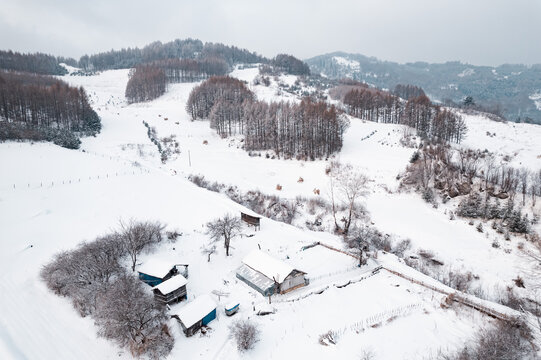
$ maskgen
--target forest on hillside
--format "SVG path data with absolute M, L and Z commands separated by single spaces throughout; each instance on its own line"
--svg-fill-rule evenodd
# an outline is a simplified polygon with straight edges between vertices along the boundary
M 95 135 L 101 131 L 101 122 L 99 116 L 90 106 L 86 92 L 83 88 L 71 87 L 66 83 L 53 77 L 35 74 L 0 71 L 0 140 L 39 140 L 52 141 L 57 144 L 69 148 L 78 148 L 80 143 L 79 136 L 84 135 Z
M 267 62 L 267 59 L 253 52 L 233 46 L 229 46 L 219 43 L 203 43 L 202 41 L 194 39 L 177 39 L 171 42 L 163 43 L 158 41 L 150 44 L 142 48 L 129 48 L 90 55 L 85 55 L 81 57 L 78 64 L 81 69 L 88 71 L 98 71 L 112 69 L 131 68 L 137 65 L 167 59 L 198 59 L 219 58 L 225 61 L 230 66 L 237 63 L 256 63 Z
M 420 87 L 430 96 L 433 101 L 438 101 L 446 105 L 455 106 L 460 106 L 467 97 L 471 97 L 474 103 L 483 111 L 489 112 L 506 118 L 511 121 L 541 123 L 541 106 L 535 103 L 534 99 L 541 89 L 541 65 L 504 64 L 496 67 L 471 65 L 455 61 L 437 64 L 433 63 L 420 62 L 401 64 L 377 59 L 358 54 L 352 54 L 341 52 L 336 52 L 314 57 L 306 60 L 313 73 L 322 74 L 333 79 L 338 79 L 346 77 L 371 84 L 376 87 L 384 89 L 393 89 L 398 84 L 408 84 Z M 340 59 L 346 59 L 349 65 L 344 64 Z
M 309 98 L 303 98 L 299 105 L 285 102 L 271 102 L 257 101 L 255 96 L 241 80 L 227 77 L 212 77 L 193 89 L 189 97 L 186 109 L 193 119 L 210 119 L 210 125 L 217 133 L 223 137 L 238 135 L 244 135 L 246 151 L 273 150 L 278 157 L 305 159 L 325 158 L 340 150 L 342 146 L 342 139 L 347 123 L 334 106 L 322 101 L 315 102 Z
M 40 74 L 45 75 L 63 75 L 67 73 L 67 70 L 59 63 L 65 63 L 72 66 L 77 66 L 77 61 L 70 58 L 58 57 L 51 55 L 41 53 L 25 54 L 17 52 L 0 50 L 0 69 Z

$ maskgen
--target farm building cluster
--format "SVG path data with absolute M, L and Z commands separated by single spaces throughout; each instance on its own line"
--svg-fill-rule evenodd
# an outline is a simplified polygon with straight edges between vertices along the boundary
M 277 259 L 260 250 L 254 250 L 242 259 L 242 263 L 236 272 L 236 277 L 250 287 L 266 297 L 277 294 L 284 294 L 301 287 L 305 286 L 309 283 L 305 272 L 295 268 L 283 261 Z M 151 286 L 156 301 L 167 306 L 182 302 L 188 299 L 187 287 L 188 283 L 188 264 L 176 264 L 155 259 L 150 259 L 138 267 L 138 275 L 140 280 Z M 209 323 L 217 317 L 217 305 L 210 295 L 206 294 L 197 297 L 180 308 L 171 309 L 171 317 L 176 319 L 187 337 L 191 336 L 200 330 L 204 330 Z M 256 230 L 260 228 L 260 217 L 255 215 L 242 212 L 241 219 Z M 240 304 L 234 301 L 229 301 L 224 307 L 224 312 L 228 317 L 234 314 L 239 310 Z

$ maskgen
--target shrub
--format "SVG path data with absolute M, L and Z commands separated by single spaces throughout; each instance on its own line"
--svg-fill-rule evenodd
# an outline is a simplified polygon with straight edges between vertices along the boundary
M 481 359 L 488 360 L 497 360 L 501 359 L 512 360 L 517 360 L 532 359 L 536 358 L 535 351 L 529 342 L 532 336 L 527 325 L 519 321 L 499 321 L 494 327 L 482 329 L 478 333 L 474 341 L 470 344 L 465 345 L 462 349 L 453 354 L 441 356 L 442 359 L 451 360 L 477 360 Z
M 255 323 L 249 320 L 240 320 L 233 323 L 230 327 L 230 335 L 235 341 L 237 345 L 237 349 L 240 351 L 244 351 L 252 349 L 257 341 L 259 341 L 260 331 Z

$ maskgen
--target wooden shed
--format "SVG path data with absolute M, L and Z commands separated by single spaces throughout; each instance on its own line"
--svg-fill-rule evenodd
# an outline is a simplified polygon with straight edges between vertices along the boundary
M 308 284 L 308 280 L 305 278 L 306 273 L 294 268 L 284 262 L 274 258 L 259 250 L 254 250 L 243 259 L 243 263 L 239 268 L 235 276 L 265 296 L 269 296 L 278 293 L 283 294 Z
M 216 304 L 212 298 L 208 295 L 202 295 L 187 304 L 171 316 L 177 319 L 183 330 L 184 334 L 188 337 L 193 335 L 202 327 L 206 325 L 216 318 Z
M 187 299 L 187 289 L 186 291 L 187 279 L 180 274 L 174 276 L 154 287 L 153 289 L 155 300 L 163 304 L 170 304 L 181 301 Z
M 260 223 L 261 217 L 256 215 L 255 213 L 250 214 L 246 212 L 241 212 L 241 220 L 245 222 L 249 225 L 254 226 L 255 230 L 259 230 L 260 228 Z

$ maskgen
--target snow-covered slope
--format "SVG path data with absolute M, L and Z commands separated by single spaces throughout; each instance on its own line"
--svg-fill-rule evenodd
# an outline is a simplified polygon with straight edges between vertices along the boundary
M 500 161 L 506 158 L 505 162 L 514 167 L 519 168 L 524 167 L 536 171 L 541 169 L 541 126 L 537 125 L 524 123 L 502 122 L 492 121 L 481 115 L 464 115 L 468 131 L 465 139 L 461 144 L 461 146 L 474 149 L 487 150 L 496 154 Z
M 189 263 L 188 299 L 213 292 L 230 295 L 212 298 L 223 306 L 231 297 L 240 300 L 242 310 L 232 318 L 226 317 L 220 305 L 210 333 L 186 339 L 173 319 L 170 324 L 177 342 L 169 358 L 288 358 L 309 356 L 313 358 L 358 357 L 365 351 L 373 351 L 376 359 L 412 359 L 444 349 L 453 349 L 469 339 L 480 324 L 490 321 L 486 316 L 458 305 L 457 311 L 440 308 L 443 296 L 385 272 L 368 277 L 376 263 L 360 270 L 352 257 L 319 246 L 303 251 L 302 247 L 318 241 L 340 249 L 343 245 L 340 238 L 325 232 L 312 232 L 266 219 L 262 220 L 261 231 L 243 228 L 244 235 L 232 241 L 232 256 L 226 258 L 220 247 L 209 263 L 202 249 L 210 242 L 205 232 L 205 222 L 228 213 L 237 214 L 241 207 L 224 196 L 197 187 L 185 178 L 191 174 L 202 174 L 208 179 L 293 199 L 297 196 L 313 197 L 316 188 L 327 198 L 328 180 L 325 174 L 326 160 L 308 162 L 250 157 L 241 147 L 240 139 L 222 139 L 211 130 L 206 121 L 191 121 L 185 110 L 185 103 L 194 84 L 173 84 L 165 95 L 149 103 L 127 105 L 123 97 L 128 70 L 115 70 L 88 77 L 66 76 L 65 80 L 74 85 L 85 87 L 103 123 L 103 132 L 95 138 L 85 138 L 80 151 L 67 150 L 50 144 L 0 143 L 0 237 L 3 247 L 0 253 L 0 357 L 7 359 L 95 359 L 130 358 L 129 354 L 97 336 L 91 318 L 80 318 L 67 300 L 53 295 L 39 279 L 39 269 L 57 252 L 70 249 L 116 228 L 120 219 L 158 219 L 183 233 L 176 244 L 167 244 L 142 259 L 159 258 Z M 445 262 L 460 264 L 465 262 L 482 276 L 509 280 L 516 272 L 508 262 L 516 256 L 492 250 L 489 242 L 464 222 L 445 222 L 445 215 L 410 195 L 396 195 L 397 176 L 404 169 L 414 149 L 399 145 L 405 129 L 398 125 L 378 124 L 353 119 L 345 136 L 343 149 L 335 158 L 359 167 L 371 180 L 367 206 L 376 224 L 384 230 L 411 238 L 413 244 L 446 255 Z M 307 287 L 273 299 L 272 303 L 235 278 L 235 272 L 244 256 L 259 247 L 273 256 L 307 272 L 311 282 Z M 228 327 L 235 318 L 251 318 L 260 325 L 262 336 L 254 351 L 246 355 L 239 354 L 228 336 Z M 155 127 L 159 137 L 175 135 L 181 152 L 163 165 L 154 144 L 148 139 L 143 121 Z M 523 145 L 515 159 L 534 165 L 535 143 Z M 251 84 L 259 99 L 280 100 L 275 88 Z M 341 335 L 337 346 L 322 346 L 318 337 L 331 330 Z M 239 69 L 232 74 L 250 82 L 257 74 L 257 69 Z M 275 308 L 275 315 L 255 317 L 253 308 Z M 431 226 L 421 229 L 419 222 L 436 223 L 440 231 Z M 487 136 L 487 147 L 502 141 Z M 471 257 L 485 256 L 487 261 L 470 262 Z M 460 234 L 456 240 L 464 249 L 455 249 L 454 234 Z M 507 132 L 494 127 L 496 133 L 511 137 Z M 295 79 L 283 78 L 284 83 L 292 83 Z M 472 136 L 472 144 L 481 144 Z

